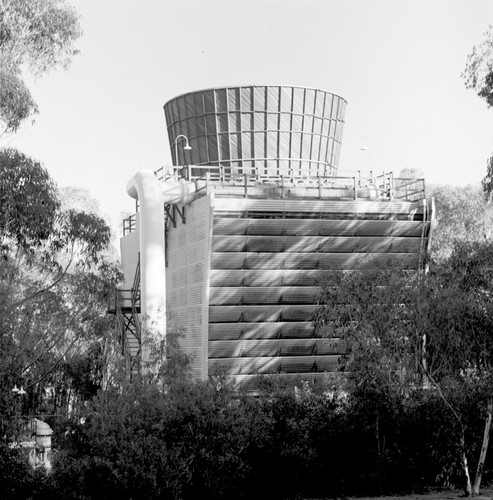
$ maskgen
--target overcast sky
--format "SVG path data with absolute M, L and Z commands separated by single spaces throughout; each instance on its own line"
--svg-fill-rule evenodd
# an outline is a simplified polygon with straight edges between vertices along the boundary
M 336 92 L 348 101 L 339 169 L 386 171 L 398 172 L 404 167 L 421 169 L 428 183 L 466 184 L 479 182 L 484 175 L 487 157 L 493 152 L 493 111 L 470 90 L 466 89 L 460 76 L 471 48 L 482 40 L 488 25 L 493 23 L 493 0 L 71 0 L 81 16 L 84 35 L 78 44 L 80 52 L 67 72 L 59 71 L 29 85 L 41 109 L 34 125 L 26 125 L 10 144 L 44 163 L 60 187 L 70 185 L 87 188 L 108 216 L 117 221 L 121 211 L 131 211 L 134 205 L 124 189 L 127 181 L 141 168 L 153 170 L 171 162 L 163 110 L 164 103 L 181 93 L 210 87 L 249 84 L 278 84 L 306 86 Z M 360 150 L 366 141 L 369 152 Z

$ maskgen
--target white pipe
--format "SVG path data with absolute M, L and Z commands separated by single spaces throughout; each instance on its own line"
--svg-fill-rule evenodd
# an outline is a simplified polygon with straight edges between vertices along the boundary
M 160 184 L 162 193 L 164 198 L 164 204 L 175 204 L 186 205 L 194 200 L 196 187 L 194 182 L 185 181 L 184 179 L 174 180 L 175 179 L 170 179 Z
M 144 341 L 146 335 L 152 333 L 165 337 L 166 333 L 166 276 L 165 253 L 164 204 L 179 204 L 184 205 L 193 201 L 195 194 L 195 183 L 186 181 L 182 179 L 178 180 L 171 179 L 161 183 L 151 171 L 143 170 L 134 175 L 127 184 L 127 192 L 129 196 L 139 201 L 139 236 L 140 258 L 141 288 L 142 348 L 142 362 L 149 361 L 149 350 Z

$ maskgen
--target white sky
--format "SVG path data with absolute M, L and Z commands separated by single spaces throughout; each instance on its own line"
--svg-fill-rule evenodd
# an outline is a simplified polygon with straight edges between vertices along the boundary
M 59 186 L 72 185 L 88 189 L 93 197 L 99 200 L 104 212 L 117 222 L 121 211 L 131 211 L 135 205 L 125 192 L 126 182 L 142 167 L 153 170 L 171 162 L 163 110 L 164 103 L 181 93 L 210 87 L 246 84 L 279 84 L 307 86 L 335 92 L 348 101 L 339 169 L 350 170 L 371 170 L 399 172 L 404 166 L 422 170 L 428 183 L 466 184 L 479 182 L 485 173 L 487 157 L 493 152 L 493 111 L 472 91 L 466 89 L 460 75 L 472 46 L 482 41 L 484 32 L 493 21 L 493 0 L 71 0 L 81 16 L 84 35 L 77 45 L 81 52 L 68 71 L 57 71 L 29 85 L 41 111 L 34 125 L 26 125 L 10 144 L 44 163 Z M 364 142 L 368 143 L 369 155 L 360 149 Z

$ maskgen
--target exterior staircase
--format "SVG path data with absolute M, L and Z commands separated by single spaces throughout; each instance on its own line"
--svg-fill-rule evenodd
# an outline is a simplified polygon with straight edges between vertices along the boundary
M 140 303 L 140 266 L 138 263 L 133 284 L 132 289 L 115 289 L 114 294 L 109 303 L 108 312 L 115 315 L 116 319 L 116 324 L 119 335 L 126 366 L 126 374 L 130 381 L 134 381 L 140 377 L 141 369 L 141 347 L 142 343 L 140 315 L 141 310 Z

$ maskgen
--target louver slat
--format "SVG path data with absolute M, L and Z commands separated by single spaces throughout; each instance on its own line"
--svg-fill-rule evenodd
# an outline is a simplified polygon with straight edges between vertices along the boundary
M 214 252 L 211 257 L 211 269 L 318 269 L 359 269 L 367 267 L 372 259 L 378 258 L 383 263 L 388 262 L 388 266 L 398 264 L 403 268 L 416 268 L 416 255 L 403 253 L 395 254 L 376 253 L 363 255 L 342 253 L 329 253 L 325 254 L 307 253 L 240 253 Z
M 251 305 L 247 306 L 209 306 L 209 323 L 258 322 L 295 321 L 311 321 L 314 313 L 317 307 L 316 305 Z
M 211 287 L 209 301 L 210 305 L 270 304 L 314 304 L 319 293 L 318 287 L 249 287 L 245 288 L 241 287 Z
M 260 340 L 244 340 L 240 341 L 230 340 L 209 342 L 209 358 L 255 357 L 288 356 L 338 355 L 343 353 L 343 346 L 342 342 L 335 342 L 331 339 L 283 339 L 269 340 L 264 339 Z
M 331 356 L 294 356 L 272 357 L 234 358 L 227 358 L 213 359 L 209 360 L 209 370 L 215 370 L 226 371 L 232 375 L 236 375 L 257 373 L 261 374 L 276 373 L 303 373 L 333 371 L 337 370 L 339 355 Z
M 371 220 L 328 220 L 306 219 L 233 219 L 225 218 L 221 219 L 215 218 L 214 223 L 214 235 L 262 235 L 277 236 L 282 235 L 305 236 L 382 236 L 405 237 L 420 237 L 423 230 L 423 222 L 417 221 Z
M 275 322 L 267 323 L 263 322 L 235 323 L 211 323 L 209 326 L 209 341 L 222 340 L 257 339 L 308 338 L 315 338 L 315 333 L 312 321 L 294 322 Z
M 409 238 L 383 237 L 338 237 L 316 236 L 226 236 L 222 235 L 213 237 L 212 250 L 216 252 L 270 252 L 274 253 L 285 252 L 320 252 L 325 253 L 334 252 L 351 253 L 355 252 L 366 253 L 384 253 L 388 252 L 401 253 L 414 253 L 419 252 L 421 241 L 420 237 Z

